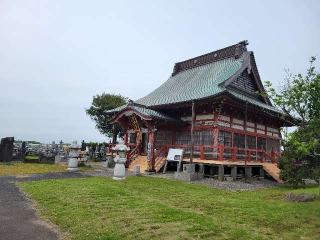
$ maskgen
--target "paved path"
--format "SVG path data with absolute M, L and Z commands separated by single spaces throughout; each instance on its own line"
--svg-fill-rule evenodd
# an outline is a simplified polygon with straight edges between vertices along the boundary
M 37 216 L 36 211 L 32 208 L 32 204 L 24 195 L 15 184 L 16 181 L 27 181 L 47 179 L 84 177 L 81 173 L 52 173 L 48 174 L 39 174 L 26 177 L 0 177 L 0 240 L 56 240 L 59 238 L 58 233 L 55 229 L 42 220 Z

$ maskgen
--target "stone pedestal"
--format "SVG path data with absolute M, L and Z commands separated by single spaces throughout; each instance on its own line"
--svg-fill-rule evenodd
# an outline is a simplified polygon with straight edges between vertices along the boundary
M 219 165 L 218 170 L 218 177 L 219 181 L 223 181 L 224 179 L 224 166 L 223 165 Z
M 116 180 L 121 180 L 125 179 L 125 164 L 126 160 L 125 158 L 121 158 L 118 156 L 113 160 L 115 161 L 114 174 L 113 179 Z
M 109 158 L 105 158 L 107 159 L 104 161 L 102 165 L 104 165 L 102 166 L 108 168 L 109 166 Z
M 195 173 L 195 164 L 183 164 L 183 172 L 190 173 Z
M 112 149 L 117 152 L 117 156 L 114 159 L 115 165 L 114 170 L 114 174 L 113 179 L 116 180 L 121 180 L 125 179 L 125 163 L 127 159 L 126 158 L 126 152 L 130 150 L 126 145 L 122 144 L 118 144 Z
M 140 167 L 141 166 L 138 165 L 134 166 L 134 175 L 136 176 L 140 176 L 141 174 Z
M 265 172 L 262 166 L 259 171 L 260 171 L 260 175 L 259 173 L 260 176 L 258 177 L 263 178 L 265 177 Z
M 204 166 L 205 165 L 201 164 L 199 166 L 199 173 L 204 174 Z
M 203 178 L 203 175 L 195 172 L 195 173 L 179 172 L 175 172 L 174 174 L 174 178 L 178 180 L 188 181 L 192 181 L 197 180 Z
M 78 171 L 78 159 L 80 152 L 81 147 L 78 145 L 76 141 L 74 141 L 70 146 L 69 158 L 68 163 L 68 171 L 70 172 L 74 172 Z
M 69 158 L 68 167 L 68 171 L 71 172 L 75 172 L 79 170 L 78 167 L 78 162 L 77 158 Z
M 233 166 L 231 169 L 231 176 L 234 182 L 235 180 L 236 182 L 237 174 L 237 166 Z
M 245 167 L 245 176 L 247 179 L 251 179 L 252 177 L 252 167 Z
M 176 179 L 186 181 L 192 181 L 197 180 L 203 178 L 203 174 L 201 173 L 196 173 L 195 170 L 195 164 L 184 164 L 183 167 L 183 172 L 175 172 L 174 177 Z
M 60 163 L 61 161 L 61 156 L 60 155 L 56 155 L 55 158 L 55 163 Z

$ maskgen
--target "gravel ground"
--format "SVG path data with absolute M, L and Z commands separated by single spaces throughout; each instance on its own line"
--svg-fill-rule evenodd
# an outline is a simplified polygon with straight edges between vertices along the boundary
M 254 179 L 250 181 L 246 182 L 244 180 L 232 181 L 220 181 L 216 179 L 212 178 L 202 178 L 204 179 L 197 180 L 189 183 L 193 184 L 197 184 L 209 186 L 215 188 L 223 189 L 231 191 L 245 191 L 259 189 L 268 188 L 273 187 L 279 185 L 275 182 L 267 179 L 259 180 Z M 95 170 L 86 172 L 82 175 L 87 176 L 100 176 L 113 177 L 113 169 L 104 167 L 102 164 L 96 164 L 93 166 Z M 174 179 L 174 172 L 169 172 L 165 174 L 157 173 L 159 174 L 151 175 L 149 176 L 170 179 Z M 126 177 L 134 174 L 130 172 L 126 172 Z
M 278 185 L 277 183 L 271 180 L 266 179 L 260 180 L 256 180 L 254 179 L 250 181 L 246 182 L 244 180 L 230 181 L 220 181 L 216 179 L 212 178 L 204 178 L 202 179 L 190 182 L 191 184 L 195 184 L 206 185 L 215 188 L 223 189 L 231 191 L 245 191 L 259 189 L 268 188 L 273 187 Z M 170 179 L 174 179 L 174 173 L 168 173 L 164 174 L 160 174 L 152 175 L 155 177 L 165 178 Z
M 83 175 L 86 176 L 99 176 L 112 177 L 114 172 L 113 168 L 106 168 L 102 169 L 97 169 L 90 171 L 84 172 Z M 132 175 L 132 173 L 127 171 L 126 172 L 126 176 L 128 176 Z

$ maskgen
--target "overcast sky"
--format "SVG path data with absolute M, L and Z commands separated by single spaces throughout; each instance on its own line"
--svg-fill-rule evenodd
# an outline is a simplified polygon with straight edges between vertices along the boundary
M 107 139 L 95 129 L 95 125 L 85 113 L 85 108 L 89 108 L 93 95 L 104 92 L 121 94 L 135 100 L 147 94 L 166 80 L 172 72 L 174 63 L 212 51 L 245 40 L 249 41 L 248 49 L 254 51 L 262 80 L 269 80 L 278 85 L 285 75 L 284 69 L 289 68 L 293 72 L 303 72 L 307 67 L 310 56 L 320 54 L 320 1 L 223 1 L 181 0 L 155 1 L 127 1 L 33 0 L 0 0 L 0 137 L 13 136 L 17 139 L 43 141 L 41 142 L 82 140 L 91 141 L 103 141 Z

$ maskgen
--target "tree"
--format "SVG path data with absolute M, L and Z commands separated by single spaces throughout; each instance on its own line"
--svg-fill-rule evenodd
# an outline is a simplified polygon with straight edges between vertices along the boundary
M 90 108 L 86 109 L 86 112 L 90 117 L 96 124 L 96 128 L 103 134 L 107 136 L 112 138 L 113 143 L 116 143 L 117 135 L 121 132 L 121 128 L 116 124 L 110 124 L 110 120 L 112 116 L 105 113 L 108 110 L 114 109 L 127 103 L 128 99 L 127 98 L 120 95 L 116 95 L 112 94 L 102 93 L 103 94 L 94 96 Z
M 296 119 L 295 124 L 297 128 L 294 132 L 290 133 L 283 143 L 284 150 L 280 161 L 281 177 L 285 180 L 295 185 L 303 183 L 303 179 L 309 178 L 320 182 L 320 94 L 320 74 L 316 72 L 314 64 L 316 58 L 312 57 L 310 61 L 310 66 L 307 71 L 306 75 L 300 74 L 294 75 L 289 73 L 287 79 L 286 77 L 284 86 L 278 91 L 273 88 L 271 82 L 266 82 L 266 93 L 275 105 L 280 108 L 293 119 Z

